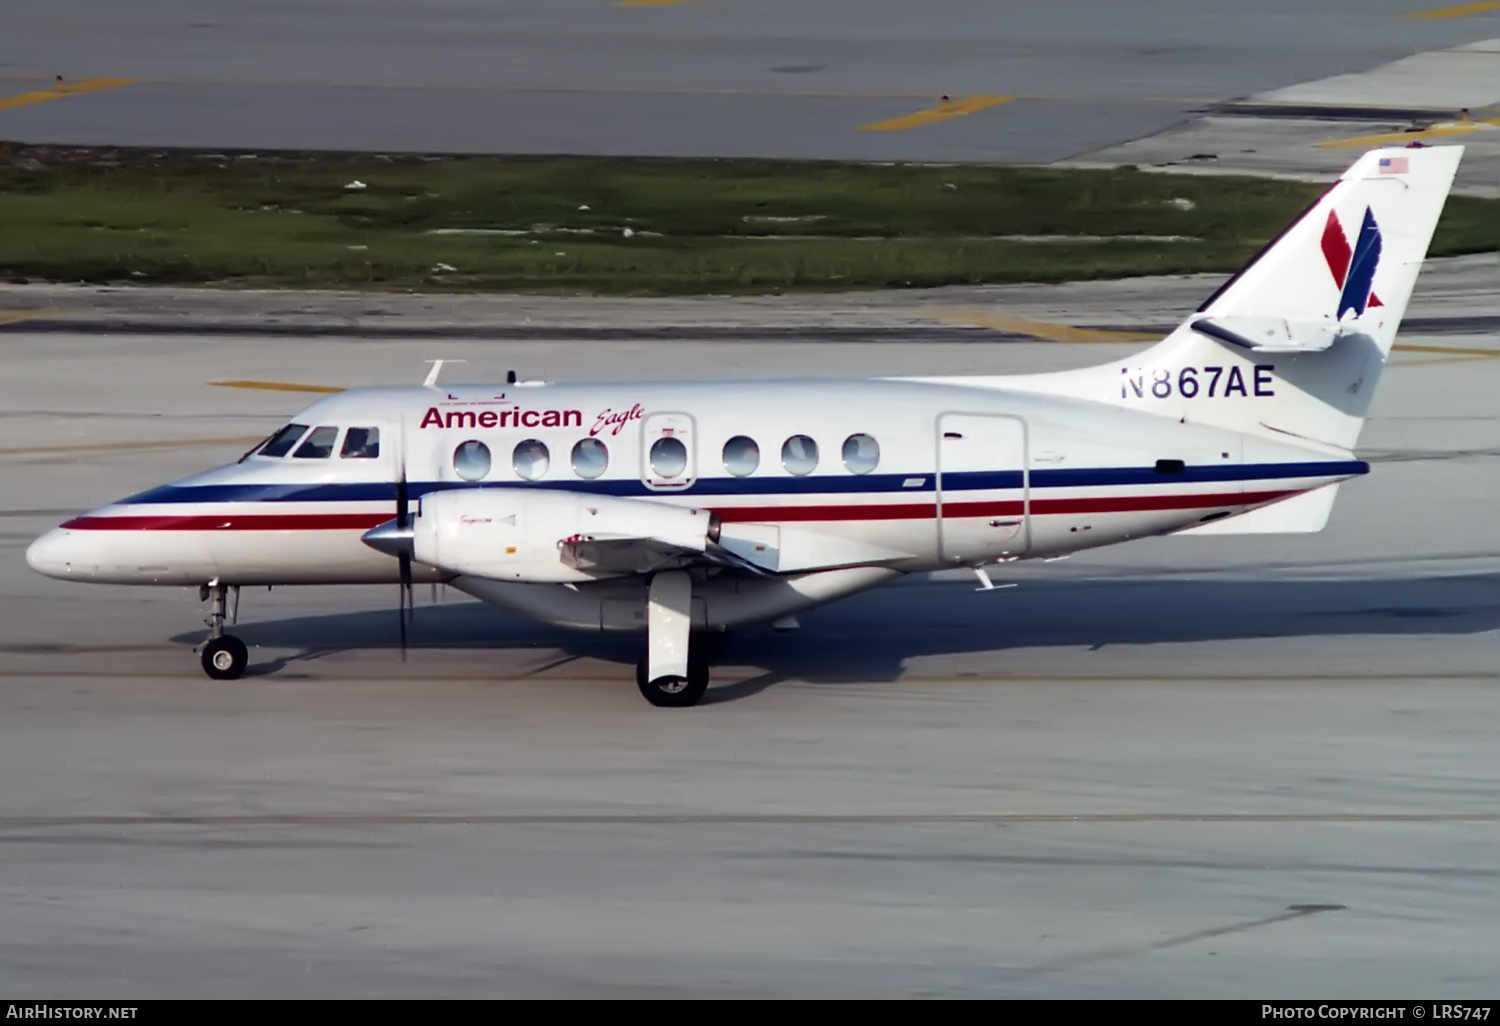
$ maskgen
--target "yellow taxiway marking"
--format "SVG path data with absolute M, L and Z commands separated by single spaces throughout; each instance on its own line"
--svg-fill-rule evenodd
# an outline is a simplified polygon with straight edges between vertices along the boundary
M 59 81 L 50 89 L 38 90 L 7 97 L 0 97 L 0 111 L 7 110 L 37 103 L 64 98 L 74 95 L 121 87 L 135 83 L 135 79 L 117 78 L 91 78 L 72 82 Z
M 1468 347 L 1436 345 L 1404 344 L 1395 344 L 1392 351 L 1440 354 L 1458 356 L 1481 357 L 1488 357 L 1493 358 L 1500 357 L 1500 348 Z
M 1500 118 L 1444 123 L 1423 130 L 1389 133 L 1328 141 L 1317 144 L 1323 148 L 1345 148 L 1377 146 L 1395 143 L 1405 143 L 1470 133 L 1484 127 L 1500 125 Z
M 232 437 L 105 443 L 90 443 L 21 447 L 0 448 L 0 456 L 101 453 L 202 446 L 251 445 L 264 440 L 264 436 L 237 436 Z
M 59 312 L 54 308 L 38 308 L 22 310 L 10 310 L 0 311 L 0 323 L 18 323 L 54 315 Z
M 1155 332 L 1139 332 L 1122 329 L 1090 329 L 987 313 L 982 311 L 958 310 L 941 312 L 935 315 L 936 320 L 948 324 L 984 328 L 1060 343 L 1122 344 L 1161 341 L 1165 336 Z M 1455 357 L 1482 358 L 1500 358 L 1500 348 L 1399 343 L 1392 347 L 1397 352 Z
M 1409 13 L 1406 17 L 1420 19 L 1436 19 L 1461 17 L 1500 9 L 1500 0 L 1488 0 L 1488 2 L 1475 2 Z
M 946 97 L 936 106 L 909 114 L 861 126 L 859 130 L 885 132 L 906 130 L 972 113 L 1009 102 L 1016 97 L 999 95 L 977 95 L 950 100 Z
M 1487 357 L 1458 355 L 1456 356 L 1438 356 L 1422 358 L 1404 359 L 1398 362 L 1393 362 L 1388 365 L 1392 367 L 1406 368 L 1464 363 L 1471 363 L 1485 359 Z
M 1148 341 L 1160 341 L 1163 336 L 1157 333 L 1139 332 L 1124 330 L 1088 329 L 987 313 L 982 311 L 959 310 L 935 314 L 937 321 L 949 324 L 982 328 L 1029 336 L 1048 341 L 1072 343 L 1132 343 Z
M 294 383 L 247 380 L 220 380 L 209 382 L 213 386 L 260 390 L 331 394 L 340 393 L 346 389 L 338 387 Z

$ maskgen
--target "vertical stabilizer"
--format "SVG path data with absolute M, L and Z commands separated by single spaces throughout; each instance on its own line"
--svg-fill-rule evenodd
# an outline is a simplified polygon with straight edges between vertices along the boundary
M 1161 343 L 1123 362 L 1078 371 L 991 380 L 995 386 L 1069 396 L 1133 408 L 1175 419 L 1347 450 L 1354 446 L 1452 184 L 1464 148 L 1458 146 L 1374 150 L 1361 157 L 1333 187 Z
M 1234 276 L 1199 308 L 1199 314 L 1211 318 L 1274 318 L 1316 329 L 1336 328 L 1342 333 L 1361 333 L 1374 340 L 1383 355 L 1391 349 L 1464 148 L 1450 146 L 1414 149 L 1381 149 L 1366 154 L 1312 207 L 1242 271 Z

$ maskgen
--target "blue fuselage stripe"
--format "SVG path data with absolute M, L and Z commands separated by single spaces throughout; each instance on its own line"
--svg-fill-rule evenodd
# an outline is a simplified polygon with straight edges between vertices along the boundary
M 1051 468 L 1030 470 L 1029 481 L 1031 489 L 1193 484 L 1359 476 L 1369 471 L 1367 462 L 1348 460 L 1336 461 L 1189 467 L 1165 474 L 1152 467 L 1067 469 Z M 394 502 L 395 482 L 364 482 L 360 483 L 244 483 L 162 486 L 123 500 L 121 504 L 151 504 L 241 502 Z M 918 494 L 937 490 L 933 473 L 739 478 L 727 477 L 699 478 L 690 486 L 666 494 L 717 496 L 892 494 Z M 664 494 L 636 480 L 518 482 L 409 482 L 409 493 L 413 499 L 432 492 L 475 487 L 536 487 L 624 497 L 644 497 Z M 1001 471 L 947 472 L 942 475 L 943 492 L 1021 489 L 1024 475 L 1018 470 Z

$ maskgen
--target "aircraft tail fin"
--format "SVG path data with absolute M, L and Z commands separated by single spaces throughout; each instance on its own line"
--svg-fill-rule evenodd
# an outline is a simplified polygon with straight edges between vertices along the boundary
M 1462 155 L 1462 146 L 1379 149 L 1363 155 L 1338 182 L 1244 268 L 1205 301 L 1189 325 L 1233 344 L 1274 352 L 1327 350 L 1341 334 L 1362 333 L 1375 342 L 1383 355 L 1390 350 Z
M 1101 367 L 994 381 L 998 385 L 1124 406 L 1183 420 L 1347 450 L 1355 445 L 1382 369 L 1393 344 L 1463 152 L 1462 146 L 1378 149 L 1365 154 L 1333 186 L 1162 342 L 1127 360 Z

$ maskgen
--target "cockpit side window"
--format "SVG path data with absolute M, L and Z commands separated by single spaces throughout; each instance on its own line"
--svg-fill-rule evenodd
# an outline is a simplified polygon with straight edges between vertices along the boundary
M 350 427 L 346 435 L 340 453 L 341 458 L 377 458 L 379 454 L 379 429 L 375 427 Z
M 258 455 L 277 458 L 285 456 L 308 429 L 307 425 L 293 423 L 288 425 L 275 434 L 259 451 Z
M 294 452 L 293 457 L 304 459 L 324 459 L 331 456 L 339 429 L 335 426 L 321 426 L 314 429 L 303 443 Z

